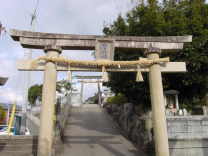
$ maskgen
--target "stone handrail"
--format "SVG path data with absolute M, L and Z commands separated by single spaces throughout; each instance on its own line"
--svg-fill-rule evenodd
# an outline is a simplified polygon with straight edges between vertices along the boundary
M 60 137 L 62 137 L 64 132 L 68 117 L 70 115 L 71 105 L 71 95 L 66 95 L 68 96 L 60 97 L 58 100 L 57 105 L 59 105 L 60 103 L 61 106 L 58 111 L 57 113 L 56 126 L 56 131 Z

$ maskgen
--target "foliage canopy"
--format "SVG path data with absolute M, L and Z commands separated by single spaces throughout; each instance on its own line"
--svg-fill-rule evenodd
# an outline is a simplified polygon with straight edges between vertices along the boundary
M 193 35 L 193 42 L 185 45 L 184 49 L 177 53 L 172 54 L 168 53 L 168 54 L 163 53 L 161 57 L 170 55 L 171 61 L 186 61 L 188 73 L 182 74 L 163 74 L 163 85 L 165 90 L 170 89 L 175 89 L 180 91 L 180 101 L 188 107 L 192 107 L 195 102 L 196 101 L 200 102 L 208 91 L 208 39 L 208 6 L 204 0 L 185 0 L 181 1 L 165 0 L 164 1 L 148 0 L 147 3 L 143 3 L 137 6 L 127 13 L 126 17 L 118 16 L 117 20 L 111 25 L 104 28 L 103 31 L 105 35 L 120 35 L 143 36 L 170 36 Z M 148 75 L 144 74 L 144 83 L 139 83 L 135 82 L 135 73 L 111 73 L 110 77 L 111 81 L 107 85 L 116 93 L 123 93 L 128 99 L 131 102 L 142 105 L 146 108 L 150 106 L 149 97 L 149 88 L 147 76 Z M 114 60 L 135 60 L 142 56 L 144 57 L 142 52 L 138 51 L 137 53 L 128 51 L 116 51 Z
M 28 100 L 31 105 L 35 105 L 36 100 L 39 99 L 41 102 L 42 93 L 42 89 L 43 85 L 41 83 L 40 85 L 36 84 L 36 85 L 31 86 L 28 91 Z M 63 94 L 66 94 L 67 91 L 71 90 L 71 85 L 68 81 L 64 80 L 60 81 L 58 81 L 56 85 L 56 91 Z
M 127 101 L 127 99 L 123 94 L 119 93 L 117 95 L 110 97 L 107 99 L 107 103 L 110 104 L 116 104 L 120 105 L 121 104 L 125 104 Z

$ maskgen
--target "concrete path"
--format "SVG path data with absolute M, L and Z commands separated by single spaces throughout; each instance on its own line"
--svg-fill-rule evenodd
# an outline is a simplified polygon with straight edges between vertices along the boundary
M 86 105 L 80 108 L 73 108 L 65 133 L 65 142 L 62 149 L 60 150 L 59 155 L 64 156 L 140 156 L 140 155 L 134 146 L 122 136 L 119 133 L 118 129 L 114 126 L 113 122 L 109 116 L 97 105 Z

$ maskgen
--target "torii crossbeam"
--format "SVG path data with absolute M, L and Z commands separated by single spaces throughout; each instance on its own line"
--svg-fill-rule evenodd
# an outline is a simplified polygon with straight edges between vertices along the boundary
M 183 49 L 183 43 L 190 42 L 192 41 L 192 36 L 179 36 L 151 37 L 144 37 L 122 36 L 109 36 L 87 35 L 81 35 L 61 34 L 43 33 L 37 32 L 23 31 L 15 30 L 11 30 L 10 33 L 12 37 L 15 41 L 19 41 L 24 48 L 40 49 L 44 49 L 46 45 L 55 45 L 60 47 L 64 50 L 94 50 L 96 45 L 97 41 L 104 41 L 113 42 L 115 47 L 115 48 L 122 49 L 147 49 L 151 45 L 154 47 L 159 48 L 162 50 L 168 50 Z
M 24 48 L 42 49 L 46 52 L 46 56 L 52 58 L 57 58 L 63 50 L 96 50 L 96 57 L 100 59 L 113 59 L 113 54 L 115 49 L 127 49 L 130 51 L 137 51 L 138 49 L 142 49 L 146 52 L 147 58 L 151 60 L 158 59 L 161 52 L 173 52 L 176 50 L 183 49 L 183 44 L 192 41 L 192 36 L 187 36 L 143 37 L 121 36 L 106 36 L 84 35 L 53 34 L 49 33 L 30 32 L 28 31 L 11 30 L 10 34 L 15 41 L 19 41 Z M 53 114 L 54 110 L 56 85 L 57 75 L 57 71 L 100 71 L 102 70 L 94 67 L 78 67 L 76 66 L 72 67 L 56 65 L 56 62 L 48 61 L 41 65 L 39 64 L 35 67 L 33 67 L 31 61 L 27 60 L 19 63 L 18 68 L 21 70 L 31 70 L 38 71 L 44 70 L 44 77 L 41 113 L 41 119 L 39 139 L 38 150 L 38 156 L 52 156 L 53 127 Z M 156 151 L 156 156 L 169 156 L 169 151 L 167 130 L 165 112 L 163 94 L 163 90 L 161 72 L 186 72 L 185 63 L 170 62 L 164 64 L 164 67 L 157 63 L 153 64 L 149 67 L 142 67 L 140 72 L 149 72 L 149 76 L 152 110 L 153 114 L 155 147 Z M 120 68 L 109 68 L 105 71 L 111 72 L 115 71 L 118 72 L 123 71 L 134 72 L 138 70 L 136 67 L 126 69 Z

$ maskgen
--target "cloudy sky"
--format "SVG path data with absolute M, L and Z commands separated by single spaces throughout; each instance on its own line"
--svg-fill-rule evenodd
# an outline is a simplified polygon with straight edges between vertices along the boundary
M 125 15 L 126 12 L 131 9 L 134 5 L 131 0 L 68 0 L 39 0 L 39 3 L 37 11 L 37 20 L 35 23 L 35 30 L 41 32 L 61 33 L 76 34 L 94 34 L 101 35 L 102 33 L 103 26 L 110 24 L 116 19 L 119 14 Z M 0 88 L 0 102 L 11 102 L 16 97 L 19 102 L 23 99 L 22 96 L 24 92 L 25 77 L 23 72 L 18 72 L 15 65 L 17 60 L 24 58 L 24 53 L 28 51 L 27 49 L 23 49 L 19 44 L 11 39 L 8 33 L 1 35 L 0 40 L 0 76 L 8 76 L 9 79 L 6 85 Z M 36 0 L 7 0 L 0 3 L 0 20 L 7 30 L 12 29 L 30 30 L 31 15 L 36 5 Z M 93 59 L 90 51 L 64 51 L 62 54 L 74 59 Z M 84 98 L 87 98 L 97 92 L 97 85 L 90 84 L 85 86 Z M 30 84 L 42 83 L 43 78 L 43 74 L 40 72 L 31 73 L 31 79 Z M 33 58 L 44 55 L 44 53 L 40 51 L 33 51 Z M 66 73 L 59 73 L 58 80 L 63 79 L 66 75 Z M 75 75 L 86 75 L 89 73 L 77 73 Z

